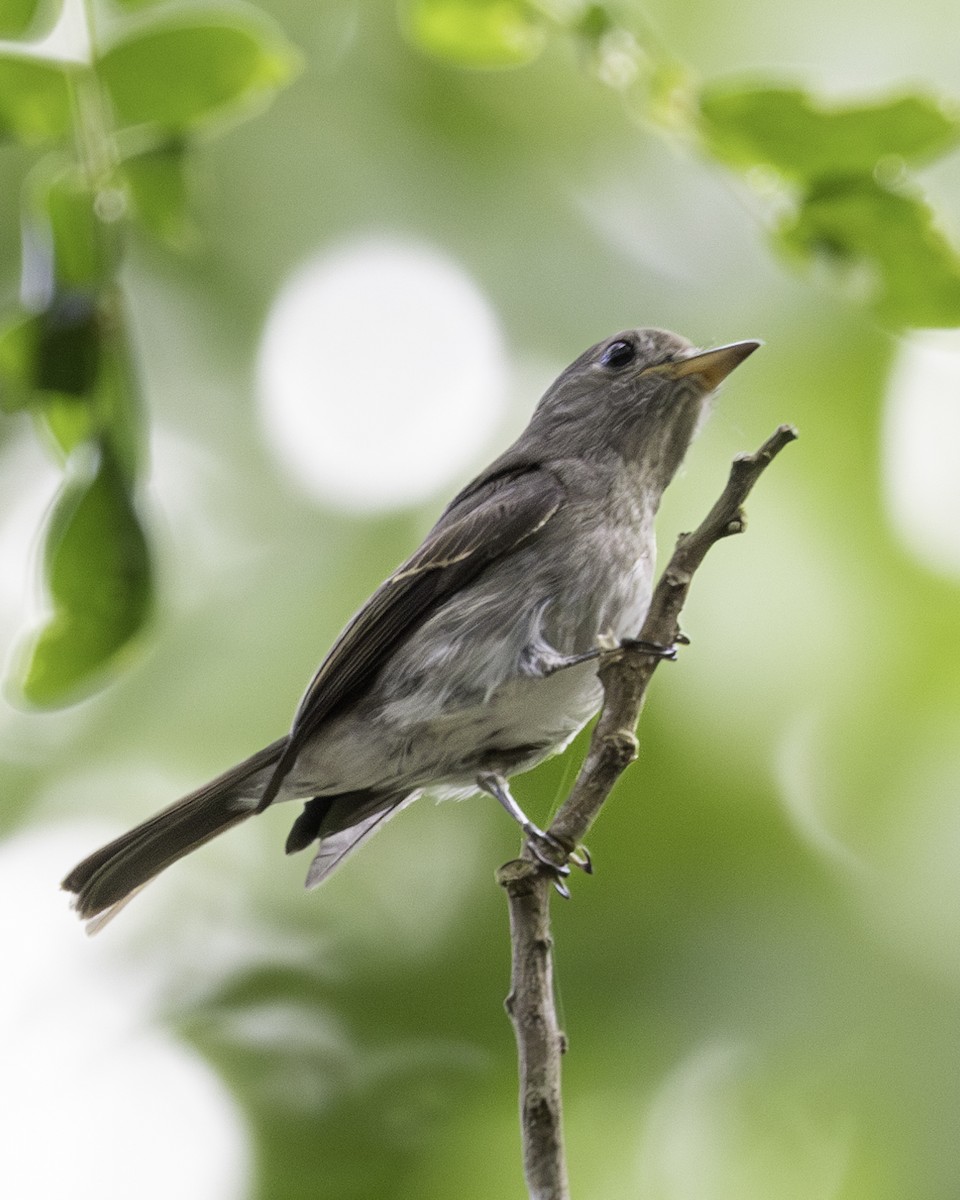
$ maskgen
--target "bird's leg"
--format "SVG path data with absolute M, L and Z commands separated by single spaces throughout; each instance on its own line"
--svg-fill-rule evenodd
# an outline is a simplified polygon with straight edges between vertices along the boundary
M 552 663 L 543 669 L 543 675 L 547 676 L 580 664 L 598 659 L 603 651 L 598 647 L 586 652 L 567 657 Z
M 572 854 L 560 841 L 541 829 L 528 818 L 514 798 L 504 777 L 492 772 L 485 772 L 478 775 L 476 781 L 479 788 L 496 799 L 510 816 L 519 824 L 527 838 L 530 851 L 543 866 L 557 877 L 555 881 L 556 890 L 565 898 L 569 897 L 569 892 L 561 879 L 570 874 L 570 868 L 566 862 L 558 863 L 545 851 L 544 846 L 568 859 L 587 873 L 592 873 L 592 864 L 589 854 L 584 847 L 579 847 L 580 854 Z

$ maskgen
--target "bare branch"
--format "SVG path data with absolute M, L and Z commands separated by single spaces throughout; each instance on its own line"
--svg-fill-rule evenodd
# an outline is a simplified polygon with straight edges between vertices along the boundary
M 713 544 L 746 528 L 742 506 L 751 489 L 775 456 L 798 435 L 792 426 L 780 426 L 755 454 L 735 458 L 725 489 L 696 531 L 681 535 L 674 552 L 657 585 L 637 643 L 614 647 L 602 654 L 599 675 L 604 691 L 604 705 L 575 785 L 550 826 L 549 833 L 571 853 L 586 834 L 616 782 L 638 752 L 635 730 L 650 680 L 663 656 L 650 646 L 671 647 L 679 637 L 679 617 L 694 574 Z M 557 1022 L 552 983 L 552 943 L 548 902 L 554 877 L 525 849 L 524 856 L 502 866 L 497 878 L 507 893 L 511 926 L 512 964 L 511 990 L 505 1004 L 514 1026 L 519 1055 L 521 1124 L 525 1176 L 530 1200 L 569 1200 L 563 1140 L 560 1061 L 566 1042 Z

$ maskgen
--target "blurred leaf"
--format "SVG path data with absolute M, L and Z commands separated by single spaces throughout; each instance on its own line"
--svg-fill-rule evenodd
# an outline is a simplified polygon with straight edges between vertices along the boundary
M 522 0 L 401 0 L 400 15 L 402 26 L 409 39 L 420 49 L 437 58 L 460 66 L 483 68 L 499 68 L 523 65 L 535 59 L 543 48 L 545 36 L 541 21 L 533 8 Z
M 155 124 L 168 129 L 190 128 L 215 118 L 240 115 L 250 108 L 265 103 L 293 76 L 298 66 L 298 56 L 276 27 L 261 18 L 232 12 L 219 14 L 179 12 L 140 29 L 112 46 L 100 58 L 95 69 L 109 91 L 119 125 Z
M 86 291 L 97 288 L 109 275 L 111 266 L 110 240 L 112 233 L 98 215 L 98 196 L 80 173 L 73 168 L 55 175 L 40 191 L 39 206 L 48 223 L 53 257 L 52 266 L 55 290 Z
M 606 8 L 599 4 L 590 4 L 577 19 L 573 30 L 591 45 L 596 45 L 604 35 L 616 28 L 614 20 Z
M 143 227 L 166 244 L 176 249 L 184 249 L 196 240 L 196 231 L 189 214 L 188 182 L 185 171 L 185 146 L 178 144 L 170 144 L 131 156 L 122 163 L 122 172 L 129 190 L 134 216 Z
M 700 128 L 709 152 L 719 159 L 736 166 L 769 165 L 788 177 L 809 180 L 826 175 L 870 173 L 884 157 L 895 156 L 911 162 L 924 161 L 948 150 L 960 142 L 960 118 L 935 99 L 918 95 L 908 95 L 870 105 L 827 106 L 800 89 L 744 88 L 726 84 L 707 87 L 700 93 Z
M 38 422 L 64 462 L 79 447 L 95 439 L 99 430 L 98 415 L 93 405 L 76 402 L 75 398 L 54 393 L 44 395 L 42 406 L 35 412 Z
M 0 409 L 8 413 L 30 407 L 34 397 L 34 388 L 36 349 L 40 334 L 40 319 L 36 316 L 25 316 L 19 315 L 0 330 Z
M 87 390 L 80 399 L 65 389 L 35 392 L 33 397 L 36 417 L 62 460 L 66 461 L 77 448 L 86 443 L 104 442 L 129 488 L 133 487 L 138 475 L 142 445 L 139 394 L 136 378 L 130 364 L 125 339 L 122 315 L 117 309 L 118 300 L 108 292 L 100 297 L 95 311 L 91 312 L 91 337 L 95 338 L 95 347 L 81 352 L 95 354 L 97 368 L 89 377 Z M 75 372 L 82 370 L 82 364 L 71 368 Z
M 108 291 L 99 298 L 105 335 L 95 398 L 98 429 L 107 440 L 117 467 L 131 489 L 139 475 L 143 448 L 143 415 L 141 410 L 139 382 L 128 344 L 127 330 L 130 326 L 119 295 L 116 291 Z
M 122 475 L 111 453 L 102 445 L 94 476 L 64 489 L 52 515 L 45 547 L 45 572 L 53 607 L 53 616 L 31 646 L 22 685 L 23 695 L 36 705 L 52 706 L 69 702 L 99 674 L 141 628 L 148 614 L 151 591 L 151 570 L 146 542 Z
M 70 398 L 85 396 L 92 392 L 97 376 L 100 357 L 100 330 L 95 301 L 89 296 L 75 293 L 59 295 L 50 308 L 41 313 L 17 317 L 0 332 L 0 407 L 9 412 L 47 403 L 43 393 L 58 393 Z
M 65 137 L 71 128 L 71 108 L 67 71 L 62 65 L 21 56 L 1 55 L 0 60 L 0 137 L 13 137 L 29 144 Z
M 840 267 L 866 268 L 871 303 L 881 318 L 895 326 L 942 327 L 960 325 L 960 258 L 934 224 L 932 210 L 918 197 L 889 191 L 867 176 L 822 181 L 804 200 L 796 217 L 780 227 L 780 238 L 787 251 L 806 257 L 823 257 Z
M 39 317 L 39 334 L 35 348 L 34 383 L 39 390 L 59 393 L 72 397 L 86 396 L 91 392 L 97 377 L 100 359 L 100 330 L 95 298 L 86 293 L 62 293 L 56 297 L 53 304 Z
M 32 26 L 41 9 L 52 10 L 52 6 L 45 0 L 0 0 L 0 38 L 13 39 L 23 36 Z

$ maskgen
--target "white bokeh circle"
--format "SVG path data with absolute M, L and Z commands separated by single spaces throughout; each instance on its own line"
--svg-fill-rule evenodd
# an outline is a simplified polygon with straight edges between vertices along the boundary
M 505 352 L 496 314 L 476 284 L 460 266 L 431 247 L 380 238 L 354 242 L 310 260 L 297 269 L 281 289 L 268 316 L 260 348 L 258 374 L 261 415 L 268 440 L 281 463 L 309 496 L 354 511 L 378 511 L 418 504 L 458 479 L 482 456 L 501 419 L 505 394 Z
M 960 367 L 960 332 L 952 330 L 917 331 L 903 341 L 890 378 L 884 416 L 883 445 L 884 478 L 887 503 L 897 530 L 915 555 L 935 570 L 960 576 Z
M 138 971 L 134 955 L 118 955 L 115 938 L 88 939 L 55 884 L 57 871 L 89 849 L 103 831 L 51 827 L 23 833 L 0 844 L 0 952 L 4 965 L 4 986 L 0 991 L 0 1119 L 4 1146 L 0 1161 L 0 1195 L 23 1200 L 68 1196 L 75 1200 L 170 1200 L 237 1200 L 248 1193 L 252 1155 L 246 1121 L 224 1084 L 199 1054 L 152 1019 L 156 997 Z

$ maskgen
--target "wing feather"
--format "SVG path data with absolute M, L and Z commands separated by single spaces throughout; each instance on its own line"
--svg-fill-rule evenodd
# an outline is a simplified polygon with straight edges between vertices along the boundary
M 545 526 L 561 506 L 564 498 L 563 484 L 548 470 L 536 466 L 505 471 L 467 489 L 448 507 L 420 547 L 375 592 L 344 629 L 310 683 L 299 706 L 287 744 L 264 791 L 258 812 L 272 802 L 304 743 L 313 736 L 321 724 L 359 692 L 385 660 L 387 655 L 434 612 L 443 599 L 465 587 L 489 564 L 515 550 Z

